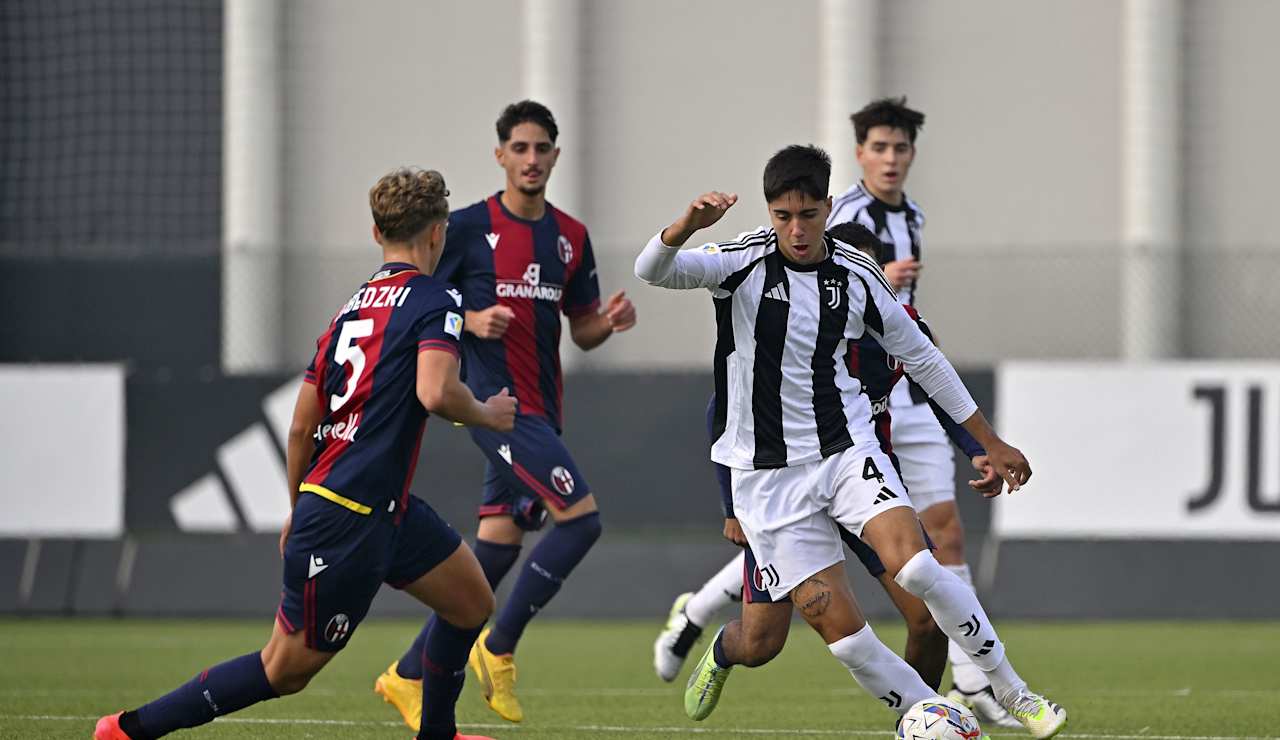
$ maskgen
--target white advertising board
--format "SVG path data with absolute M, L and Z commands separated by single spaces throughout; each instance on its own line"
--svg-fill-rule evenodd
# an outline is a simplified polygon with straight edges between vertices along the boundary
M 1002 538 L 1280 539 L 1280 363 L 1095 363 L 1029 362 L 1001 364 L 996 373 L 998 432 L 1025 453 L 1033 466 L 1034 478 L 1024 490 L 997 500 L 992 530 Z
M 117 537 L 124 531 L 125 385 L 123 368 L 115 365 L 0 365 L 0 462 L 0 537 Z

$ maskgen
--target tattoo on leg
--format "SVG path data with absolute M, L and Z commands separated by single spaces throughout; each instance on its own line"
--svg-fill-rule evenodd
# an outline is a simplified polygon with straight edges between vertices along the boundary
M 798 590 L 803 589 L 804 602 L 798 606 L 804 616 L 811 618 L 818 617 L 825 613 L 831 602 L 831 591 L 825 582 L 817 578 L 808 578 Z M 817 591 L 809 596 L 810 587 Z

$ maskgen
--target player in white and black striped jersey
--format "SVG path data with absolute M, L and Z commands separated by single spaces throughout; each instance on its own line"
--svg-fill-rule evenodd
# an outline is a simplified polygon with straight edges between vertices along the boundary
M 922 112 L 907 107 L 906 98 L 887 98 L 871 102 L 851 116 L 856 143 L 855 154 L 864 177 L 834 199 L 827 228 L 851 221 L 865 225 L 883 242 L 879 260 L 901 303 L 916 306 L 922 262 L 924 215 L 919 205 L 905 194 L 905 185 L 916 156 L 916 140 L 926 118 Z M 892 420 L 891 440 L 912 500 L 936 548 L 935 555 L 940 563 L 972 586 L 972 576 L 965 557 L 963 526 L 955 500 L 955 465 L 952 449 L 918 384 L 898 383 L 890 397 Z M 953 685 L 947 697 L 969 705 L 984 724 L 1006 727 L 1019 726 L 996 701 L 988 681 L 961 647 L 952 641 L 949 652 Z
M 847 527 L 874 548 L 897 583 L 926 603 L 940 628 L 969 651 L 992 683 L 1001 702 L 1040 739 L 1055 735 L 1067 721 L 1064 710 L 1030 691 L 1016 673 L 971 587 L 939 565 L 927 548 L 907 492 L 872 429 L 870 403 L 845 362 L 850 343 L 869 332 L 947 412 L 983 445 L 994 468 L 1016 491 L 1032 473 L 1023 455 L 995 435 L 951 366 L 903 308 L 875 262 L 823 236 L 832 201 L 828 195 L 830 160 L 819 148 L 794 146 L 778 152 L 765 168 L 764 185 L 772 226 L 742 235 L 738 240 L 685 251 L 679 249 L 694 233 L 717 222 L 737 197 L 712 191 L 696 198 L 678 220 L 653 237 L 636 261 L 636 275 L 649 284 L 678 289 L 709 288 L 718 303 L 717 400 L 723 404 L 724 431 L 713 446 L 711 459 L 732 468 L 734 510 L 773 596 L 789 595 L 857 682 L 900 713 L 933 693 L 909 666 L 879 642 L 861 616 L 845 575 L 843 546 L 835 526 Z M 696 720 L 711 714 L 731 666 L 723 628 L 693 673 L 685 697 L 686 712 Z

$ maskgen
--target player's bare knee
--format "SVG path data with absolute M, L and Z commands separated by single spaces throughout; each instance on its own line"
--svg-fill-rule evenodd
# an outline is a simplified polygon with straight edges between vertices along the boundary
M 455 624 L 460 627 L 473 629 L 481 626 L 490 619 L 496 609 L 496 600 L 492 591 L 487 588 L 477 593 L 467 601 L 465 612 L 461 616 L 460 621 Z
M 949 564 L 959 564 L 964 563 L 964 534 L 962 525 L 958 520 L 953 518 L 944 525 L 929 533 L 935 546 L 934 556 L 940 563 Z

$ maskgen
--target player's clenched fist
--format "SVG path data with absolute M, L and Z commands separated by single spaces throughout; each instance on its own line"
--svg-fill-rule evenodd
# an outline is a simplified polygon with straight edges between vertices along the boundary
M 465 311 L 465 330 L 482 339 L 499 339 L 504 335 L 511 321 L 514 317 L 514 311 L 507 306 L 496 304 L 481 311 Z
M 670 246 L 681 246 L 693 233 L 716 223 L 738 200 L 737 194 L 711 191 L 699 196 L 692 201 L 678 220 L 662 231 L 662 242 Z
M 488 413 L 488 418 L 485 426 L 497 432 L 508 432 L 512 431 L 517 408 L 517 399 L 509 393 L 507 388 L 503 388 L 499 393 L 487 399 L 484 405 Z
M 626 331 L 635 325 L 637 316 L 634 305 L 626 296 L 624 291 L 619 291 L 610 297 L 605 305 L 604 313 L 613 332 L 619 332 Z

